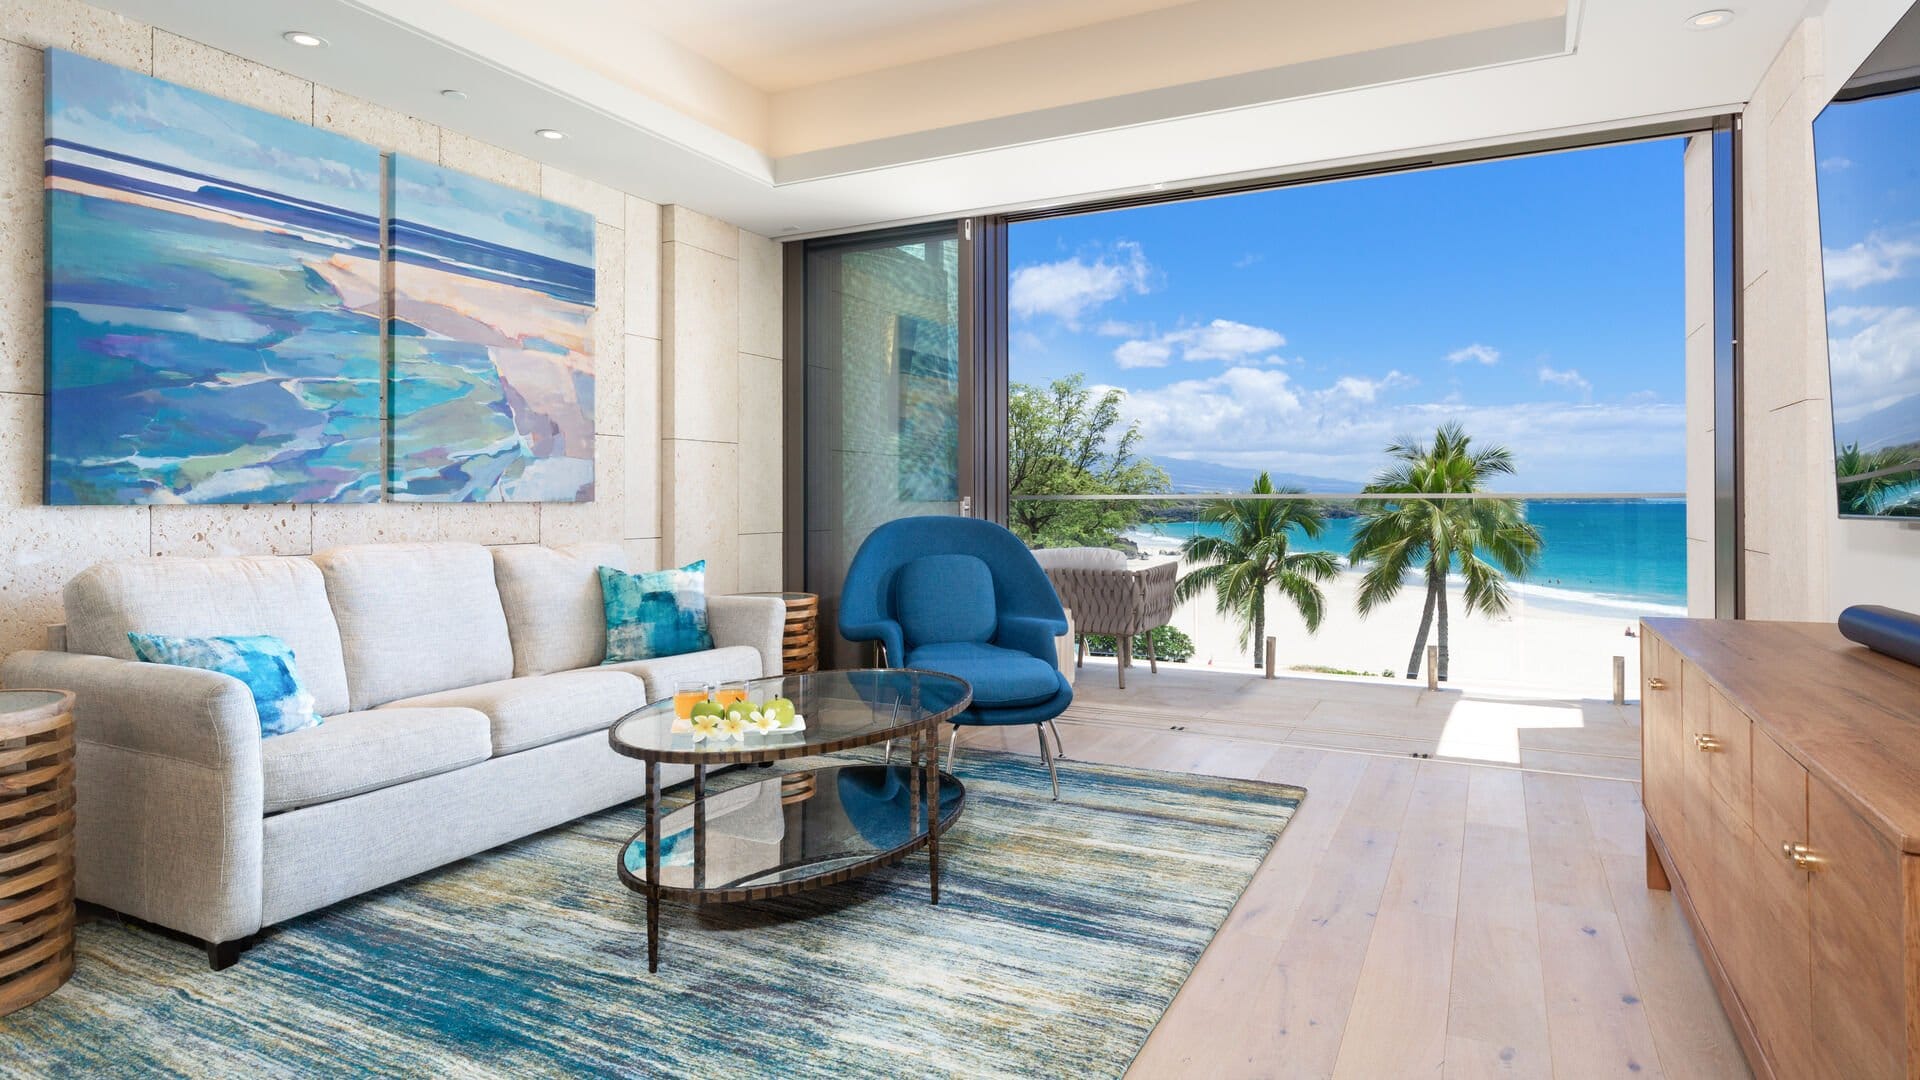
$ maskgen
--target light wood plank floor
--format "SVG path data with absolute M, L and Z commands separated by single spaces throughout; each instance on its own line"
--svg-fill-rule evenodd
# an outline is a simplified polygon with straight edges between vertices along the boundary
M 1268 680 L 1164 667 L 1157 678 L 1138 668 L 1124 693 L 1113 689 L 1113 668 L 1092 663 L 1078 675 L 1076 706 L 1060 724 L 1067 754 L 1063 787 L 1076 760 L 1294 783 L 1310 793 L 1131 1068 L 1133 1077 L 1743 1077 L 1749 1075 L 1683 918 L 1669 894 L 1645 889 L 1638 783 L 1637 709 L 1603 702 L 1537 702 L 1412 686 L 1305 679 Z M 969 745 L 1036 754 L 1032 730 L 967 729 L 961 736 L 961 775 Z

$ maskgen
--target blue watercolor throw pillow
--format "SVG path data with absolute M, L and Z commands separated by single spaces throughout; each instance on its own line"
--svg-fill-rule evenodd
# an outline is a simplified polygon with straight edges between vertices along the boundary
M 299 680 L 293 652 L 280 638 L 268 635 L 189 638 L 135 633 L 127 634 L 136 655 L 141 661 L 210 670 L 230 675 L 245 684 L 254 698 L 263 737 L 285 734 L 322 723 L 315 710 L 315 698 Z
M 609 566 L 599 566 L 607 631 L 606 664 L 642 660 L 708 650 L 714 647 L 709 629 L 705 585 L 705 560 L 701 560 L 679 568 L 634 575 Z

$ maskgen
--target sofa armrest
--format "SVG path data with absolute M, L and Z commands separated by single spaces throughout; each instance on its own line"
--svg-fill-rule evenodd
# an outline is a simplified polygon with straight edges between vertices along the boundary
M 1149 630 L 1170 622 L 1177 601 L 1176 588 L 1180 564 L 1176 561 L 1167 561 L 1135 572 L 1142 588 L 1142 628 Z
M 1067 620 L 1029 616 L 1007 615 L 999 619 L 995 639 L 996 645 L 1023 652 L 1057 666 L 1058 656 L 1057 638 L 1068 630 Z
M 0 667 L 0 685 L 62 689 L 75 693 L 75 733 L 80 740 L 218 769 L 244 769 L 259 774 L 261 729 L 251 691 L 236 678 L 216 672 L 179 666 L 136 662 L 95 655 L 26 650 L 9 657 Z
M 83 654 L 32 651 L 14 654 L 0 665 L 0 685 L 65 689 L 75 693 L 75 885 L 77 898 L 212 942 L 236 941 L 260 929 L 263 891 L 264 805 L 260 726 L 251 694 L 239 680 L 216 672 Z
M 774 597 L 726 595 L 708 597 L 709 630 L 716 646 L 752 646 L 761 653 L 763 678 L 779 675 L 783 667 L 782 639 L 785 621 L 785 604 Z

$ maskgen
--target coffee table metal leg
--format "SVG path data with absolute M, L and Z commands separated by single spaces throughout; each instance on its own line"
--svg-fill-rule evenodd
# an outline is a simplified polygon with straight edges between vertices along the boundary
M 929 726 L 925 739 L 928 746 L 925 767 L 925 793 L 927 808 L 928 843 L 931 903 L 937 905 L 939 900 L 939 837 L 938 818 L 940 813 L 937 727 Z
M 704 888 L 704 867 L 706 823 L 705 792 L 706 765 L 694 765 L 694 788 L 693 804 L 694 818 L 694 888 Z
M 645 808 L 648 951 L 649 972 L 657 972 L 659 936 L 659 832 L 660 824 L 659 805 L 658 762 L 650 759 L 646 763 L 646 783 Z

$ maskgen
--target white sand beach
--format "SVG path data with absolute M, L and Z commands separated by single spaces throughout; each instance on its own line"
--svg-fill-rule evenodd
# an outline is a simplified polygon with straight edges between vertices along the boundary
M 1642 615 L 1682 614 L 1659 606 L 1640 612 L 1580 604 L 1580 594 L 1522 585 L 1514 588 L 1515 600 L 1507 617 L 1466 616 L 1459 584 L 1449 589 L 1449 682 L 1456 687 L 1535 690 L 1565 697 L 1606 698 L 1612 694 L 1612 657 L 1625 657 L 1628 698 L 1638 697 L 1639 639 L 1626 635 Z M 1316 665 L 1374 673 L 1389 671 L 1402 682 L 1422 613 L 1425 592 L 1416 587 L 1405 588 L 1392 603 L 1363 619 L 1354 608 L 1360 575 L 1349 571 L 1324 584 L 1328 612 L 1318 632 L 1310 634 L 1291 604 L 1277 597 L 1270 598 L 1267 635 L 1277 638 L 1277 667 L 1287 675 L 1295 665 Z M 1210 594 L 1178 606 L 1172 624 L 1192 638 L 1197 649 L 1189 665 L 1247 672 L 1256 668 L 1252 651 L 1238 647 L 1239 625 L 1216 612 Z M 1142 542 L 1147 555 L 1132 565 L 1143 566 L 1177 557 L 1177 542 Z

